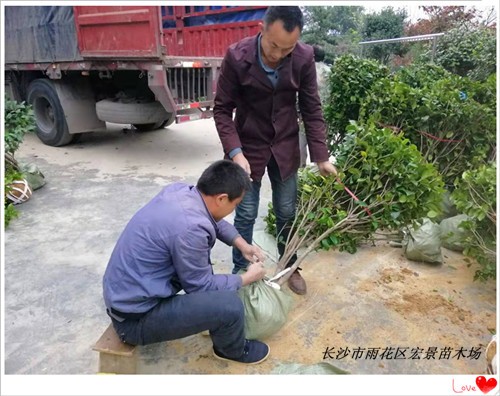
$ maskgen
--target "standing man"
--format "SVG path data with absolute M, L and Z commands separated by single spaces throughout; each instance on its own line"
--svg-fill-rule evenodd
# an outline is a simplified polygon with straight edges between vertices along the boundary
M 179 182 L 166 187 L 145 206 L 134 215 L 122 233 L 112 253 L 103 280 L 104 301 L 115 330 L 122 341 L 134 345 L 143 345 L 181 338 L 209 330 L 213 345 L 214 356 L 220 359 L 249 364 L 259 363 L 267 358 L 270 349 L 266 344 L 256 340 L 246 340 L 244 332 L 244 306 L 237 292 L 240 287 L 264 278 L 263 255 L 259 248 L 248 244 L 238 233 L 236 229 L 223 218 L 232 212 L 251 185 L 250 179 L 241 167 L 228 160 L 222 160 L 210 165 L 203 173 L 195 187 Z M 243 275 L 225 274 L 214 274 L 210 259 L 210 252 L 217 239 L 235 247 L 248 260 L 253 263 Z M 182 288 L 186 294 L 177 294 Z
M 215 100 L 214 117 L 225 155 L 243 168 L 252 177 L 252 188 L 237 207 L 234 224 L 239 233 L 250 244 L 252 240 L 254 224 L 258 214 L 261 181 L 266 169 L 272 186 L 272 200 L 276 216 L 278 251 L 281 258 L 295 216 L 297 193 L 297 172 L 300 163 L 299 130 L 296 102 L 298 93 L 299 106 L 305 126 L 307 140 L 312 161 L 316 163 L 322 175 L 336 174 L 336 168 L 328 161 L 329 155 L 325 139 L 326 132 L 317 86 L 313 48 L 298 41 L 303 27 L 303 16 L 298 6 L 274 6 L 268 8 L 264 16 L 261 31 L 258 35 L 246 38 L 230 46 L 222 63 Z M 306 294 L 306 282 L 296 270 L 287 283 L 296 294 Z M 237 250 L 233 249 L 234 274 L 247 266 L 248 262 Z M 297 259 L 295 254 L 286 266 L 291 266 Z M 235 108 L 237 113 L 233 122 L 233 112 Z

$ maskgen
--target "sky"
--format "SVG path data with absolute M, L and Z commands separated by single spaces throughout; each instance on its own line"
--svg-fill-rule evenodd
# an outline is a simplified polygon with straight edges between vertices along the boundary
M 413 22 L 416 22 L 419 18 L 423 18 L 426 14 L 419 8 L 420 3 L 400 2 L 395 2 L 392 5 L 390 1 L 386 3 L 379 3 L 372 5 L 363 5 L 368 12 L 379 11 L 385 7 L 390 6 L 396 9 L 399 8 L 404 8 L 407 10 L 409 19 Z M 364 4 L 369 4 L 368 2 Z
M 363 5 L 368 12 L 379 11 L 385 7 L 389 6 L 395 9 L 404 8 L 408 11 L 408 17 L 412 23 L 421 18 L 426 18 L 426 15 L 419 7 L 423 5 L 438 5 L 442 6 L 451 5 L 463 5 L 467 7 L 474 7 L 480 10 L 485 10 L 497 5 L 493 2 L 489 1 L 478 1 L 473 3 L 471 2 L 466 3 L 462 2 L 448 3 L 450 2 L 435 2 L 430 4 L 425 2 L 415 1 L 388 1 L 384 3 L 376 2 L 365 2 Z

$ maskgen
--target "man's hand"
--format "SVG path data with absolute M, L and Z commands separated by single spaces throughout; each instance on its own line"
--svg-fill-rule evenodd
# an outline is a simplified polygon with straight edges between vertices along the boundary
M 262 262 L 258 261 L 248 265 L 246 272 L 241 275 L 242 279 L 242 286 L 244 286 L 264 278 L 266 271 Z
M 234 162 L 241 166 L 250 177 L 251 174 L 251 170 L 250 165 L 243 153 L 238 153 L 232 158 L 233 162 Z
M 261 279 L 265 276 L 266 272 L 263 264 L 265 257 L 263 253 L 259 247 L 249 244 L 240 236 L 234 239 L 233 246 L 238 249 L 239 249 L 242 254 L 250 263 L 247 268 L 247 271 L 241 275 L 242 279 L 242 286 L 244 286 Z
M 253 245 L 247 244 L 247 245 L 242 251 L 240 248 L 241 254 L 242 252 L 243 257 L 251 263 L 255 262 L 259 262 L 263 263 L 265 261 L 265 257 L 262 251 L 259 247 Z
M 242 253 L 243 257 L 251 263 L 258 261 L 262 263 L 265 261 L 265 257 L 261 249 L 254 245 L 248 244 L 240 235 L 233 241 L 233 246 L 238 249 Z
M 338 174 L 337 170 L 333 164 L 332 165 L 329 161 L 325 161 L 323 162 L 318 162 L 317 165 L 321 175 L 323 176 L 327 176 L 332 174 L 336 176 Z

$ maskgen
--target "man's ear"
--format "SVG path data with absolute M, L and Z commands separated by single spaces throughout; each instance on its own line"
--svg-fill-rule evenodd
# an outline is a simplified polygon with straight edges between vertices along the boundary
M 227 193 L 221 193 L 223 194 L 219 194 L 216 196 L 216 200 L 217 206 L 220 206 L 224 204 L 228 201 L 229 201 L 229 198 Z
M 261 33 L 263 33 L 265 31 L 265 27 L 263 22 L 259 22 L 258 25 L 260 28 Z

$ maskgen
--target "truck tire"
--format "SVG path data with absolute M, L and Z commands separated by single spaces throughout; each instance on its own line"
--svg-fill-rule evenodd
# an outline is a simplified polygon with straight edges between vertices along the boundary
M 36 79 L 29 84 L 27 94 L 27 102 L 32 105 L 36 124 L 36 133 L 39 139 L 46 145 L 57 147 L 65 145 L 70 143 L 74 136 L 69 133 L 65 115 L 55 88 L 51 80 L 45 79 Z
M 140 124 L 133 124 L 133 125 L 138 131 L 145 132 L 164 128 L 169 126 L 175 121 L 175 117 L 172 113 L 169 118 L 163 121 L 160 121 L 156 123 Z
M 96 110 L 98 118 L 103 121 L 120 124 L 145 125 L 153 125 L 159 122 L 159 125 L 169 119 L 170 116 L 160 103 L 156 101 L 152 102 L 142 102 L 105 99 L 96 103 Z

